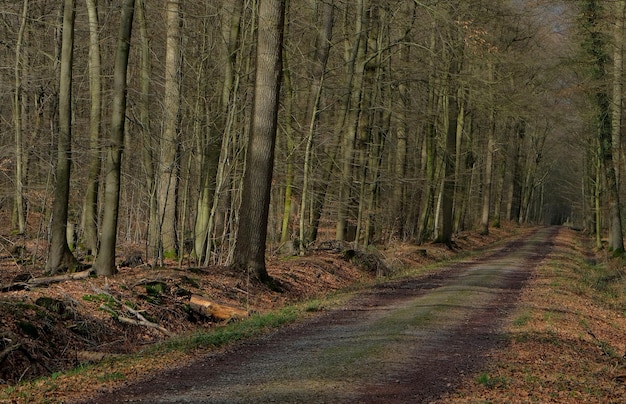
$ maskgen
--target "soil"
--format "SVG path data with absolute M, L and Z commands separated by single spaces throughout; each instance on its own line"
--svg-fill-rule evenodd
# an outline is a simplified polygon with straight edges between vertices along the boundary
M 154 403 L 185 402 L 193 403 L 232 402 L 364 402 L 430 402 L 457 388 L 462 380 L 482 367 L 493 352 L 507 343 L 502 324 L 516 304 L 520 292 L 537 266 L 551 249 L 559 228 L 551 227 L 529 233 L 503 246 L 487 251 L 479 259 L 470 259 L 442 268 L 435 273 L 381 284 L 360 293 L 341 307 L 326 311 L 269 335 L 232 346 L 223 352 L 213 352 L 184 365 L 147 377 L 142 381 L 119 388 L 107 389 L 85 403 L 149 402 Z

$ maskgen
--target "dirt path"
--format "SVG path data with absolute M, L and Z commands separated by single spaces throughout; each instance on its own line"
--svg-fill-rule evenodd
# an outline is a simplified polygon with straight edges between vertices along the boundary
M 368 402 L 428 402 L 453 389 L 463 376 L 479 370 L 493 348 L 505 341 L 499 330 L 501 323 L 515 303 L 520 290 L 536 266 L 549 251 L 558 228 L 544 228 L 531 235 L 486 253 L 481 259 L 455 264 L 430 276 L 383 284 L 361 294 L 344 307 L 326 312 L 304 322 L 286 328 L 271 335 L 235 346 L 229 352 L 210 355 L 193 363 L 161 375 L 154 379 L 95 398 L 90 402 L 105 403 L 133 402 L 166 403 L 177 402 L 200 403 L 305 402 L 309 403 Z

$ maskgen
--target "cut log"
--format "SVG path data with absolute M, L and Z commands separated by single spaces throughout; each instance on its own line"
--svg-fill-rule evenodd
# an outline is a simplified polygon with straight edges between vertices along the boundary
M 93 351 L 76 351 L 76 358 L 79 363 L 97 363 L 109 358 L 116 358 L 122 355 L 112 353 Z
M 191 309 L 199 313 L 208 317 L 212 317 L 219 320 L 226 321 L 233 319 L 240 319 L 250 316 L 247 310 L 242 309 L 226 305 L 214 302 L 200 295 L 192 295 L 189 302 Z

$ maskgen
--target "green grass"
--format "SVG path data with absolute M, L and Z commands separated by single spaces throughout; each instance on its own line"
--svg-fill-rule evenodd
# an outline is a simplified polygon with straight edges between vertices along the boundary
M 531 313 L 528 311 L 526 311 L 519 316 L 515 319 L 513 321 L 513 325 L 519 327 L 526 325 L 529 322 L 532 317 Z
M 497 376 L 493 377 L 486 373 L 482 373 L 476 377 L 476 382 L 490 389 L 501 388 L 506 388 L 508 382 L 506 378 Z

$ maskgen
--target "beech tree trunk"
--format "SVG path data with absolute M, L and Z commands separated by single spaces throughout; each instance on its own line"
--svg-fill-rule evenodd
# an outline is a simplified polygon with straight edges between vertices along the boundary
M 56 184 L 52 214 L 51 233 L 51 239 L 46 270 L 47 274 L 53 274 L 67 268 L 72 273 L 78 264 L 68 245 L 66 232 L 68 216 L 71 161 L 72 113 L 72 75 L 74 36 L 75 0 L 65 0 L 63 6 L 63 25 L 60 76 L 59 83 L 59 133 L 57 151 Z
M 95 255 L 98 248 L 98 196 L 101 164 L 100 145 L 101 111 L 101 67 L 98 8 L 96 0 L 86 0 L 89 19 L 89 65 L 90 99 L 91 103 L 90 116 L 89 138 L 90 158 L 85 196 L 83 207 L 82 225 L 84 234 L 84 243 L 87 250 Z
M 23 40 L 29 4 L 29 0 L 24 0 L 20 20 L 20 25 L 17 38 L 15 45 L 15 68 L 14 72 L 15 78 L 15 90 L 13 108 L 13 114 L 15 130 L 15 197 L 14 201 L 15 205 L 16 223 L 19 234 L 24 234 L 26 230 L 26 217 L 24 207 L 24 168 L 23 135 L 22 122 L 23 118 L 22 113 L 22 95 L 23 91 L 22 86 L 22 69 L 23 57 L 22 52 Z
M 166 0 L 166 19 L 167 23 L 166 56 L 165 68 L 163 137 L 160 146 L 160 155 L 159 190 L 158 194 L 159 202 L 160 228 L 161 244 L 159 249 L 163 257 L 172 257 L 178 255 L 177 220 L 177 201 L 180 166 L 179 155 L 179 142 L 181 98 L 180 94 L 181 78 L 181 33 L 180 0 Z
M 273 283 L 266 270 L 265 257 L 269 206 L 277 126 L 277 121 L 282 71 L 282 53 L 285 0 L 260 0 L 259 6 L 255 81 L 252 118 L 244 177 L 239 227 L 235 246 L 233 266 L 253 273 L 259 281 L 268 284 Z
M 367 0 L 358 0 L 356 6 L 357 13 L 354 34 L 354 39 L 350 51 L 346 50 L 347 76 L 348 83 L 344 99 L 342 124 L 338 128 L 340 134 L 342 155 L 338 201 L 339 202 L 336 227 L 336 239 L 340 241 L 344 240 L 346 236 L 348 215 L 350 211 L 350 202 L 352 190 L 354 151 L 360 116 L 365 66 L 365 56 L 367 40 Z M 343 18 L 348 19 L 347 15 Z
M 110 133 L 105 162 L 105 174 L 104 208 L 102 224 L 102 236 L 100 250 L 95 265 L 97 275 L 110 276 L 116 272 L 115 255 L 117 240 L 117 229 L 119 206 L 120 186 L 121 164 L 122 152 L 124 144 L 127 81 L 127 73 L 135 0 L 124 0 L 122 6 L 119 31 L 115 56 L 115 65 L 113 75 L 113 96 Z

